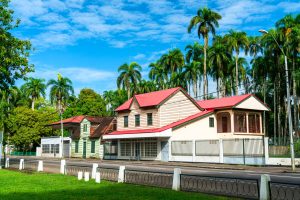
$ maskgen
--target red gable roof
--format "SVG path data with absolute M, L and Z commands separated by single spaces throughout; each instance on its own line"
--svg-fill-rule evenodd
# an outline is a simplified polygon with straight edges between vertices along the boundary
M 70 118 L 64 119 L 62 120 L 63 124 L 72 123 L 81 123 L 84 118 L 85 120 L 85 118 L 91 122 L 94 123 L 101 123 L 103 119 L 103 117 L 96 117 L 81 115 L 77 116 L 75 116 Z M 59 121 L 52 123 L 52 125 L 56 125 L 62 123 Z
M 131 134 L 148 133 L 152 133 L 161 132 L 171 128 L 173 128 L 190 121 L 196 119 L 200 117 L 202 117 L 213 112 L 213 110 L 209 110 L 211 111 L 203 111 L 190 116 L 181 120 L 172 123 L 167 125 L 160 128 L 147 129 L 129 130 L 120 131 L 116 131 L 106 134 L 107 135 L 116 135 Z
M 202 100 L 197 102 L 199 106 L 205 109 L 212 110 L 210 109 L 222 108 L 226 108 L 235 106 L 249 97 L 253 95 L 250 94 L 244 94 L 246 95 L 241 95 L 237 96 L 227 97 L 216 99 L 206 100 Z
M 145 107 L 156 106 L 158 105 L 168 98 L 169 96 L 178 91 L 182 88 L 178 87 L 177 88 L 173 88 L 165 90 L 158 91 L 142 94 L 135 95 L 116 109 L 116 111 L 129 110 L 134 97 L 136 99 L 140 107 Z
M 81 121 L 86 117 L 83 115 L 79 115 L 81 116 L 75 116 L 70 118 L 64 119 L 62 121 L 64 124 L 69 123 L 81 123 Z M 52 125 L 58 124 L 62 123 L 59 121 L 57 122 L 52 123 Z

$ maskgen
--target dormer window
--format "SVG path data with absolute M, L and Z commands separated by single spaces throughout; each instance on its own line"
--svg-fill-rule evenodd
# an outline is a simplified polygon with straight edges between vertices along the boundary
M 153 125 L 153 120 L 152 113 L 147 113 L 147 125 L 149 126 Z
M 87 124 L 84 124 L 83 127 L 83 132 L 87 132 Z
M 128 116 L 124 116 L 124 127 L 128 127 Z
M 138 114 L 136 115 L 135 116 L 135 125 L 136 127 L 140 126 L 140 115 Z

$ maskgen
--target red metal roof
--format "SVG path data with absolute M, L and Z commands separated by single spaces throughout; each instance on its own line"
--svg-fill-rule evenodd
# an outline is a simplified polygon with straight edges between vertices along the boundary
M 72 123 L 81 123 L 84 118 L 85 120 L 85 118 L 91 122 L 94 123 L 101 123 L 105 117 L 96 117 L 81 115 L 77 116 L 75 116 L 70 118 L 64 119 L 62 120 L 63 124 Z M 56 125 L 62 123 L 59 121 L 52 123 L 52 125 Z
M 81 116 L 75 116 L 70 118 L 64 119 L 61 121 L 65 124 L 66 123 L 79 123 L 86 117 L 83 115 L 79 115 Z M 58 124 L 62 123 L 59 121 L 57 122 L 52 123 L 52 125 Z
M 253 95 L 249 94 L 244 94 L 246 95 L 241 95 L 237 96 L 227 97 L 216 99 L 206 100 L 202 100 L 197 102 L 199 106 L 205 109 L 209 110 L 219 108 L 226 108 L 235 106 L 249 97 Z
M 200 117 L 202 117 L 213 112 L 213 110 L 208 110 L 210 111 L 203 111 L 190 116 L 181 120 L 172 123 L 167 125 L 160 128 L 147 129 L 133 130 L 116 131 L 106 134 L 107 135 L 116 135 L 131 134 L 148 133 L 154 133 L 161 132 L 168 129 L 173 128 L 190 121 L 196 119 Z
M 136 99 L 140 107 L 145 107 L 156 106 L 158 105 L 168 98 L 169 96 L 178 91 L 182 88 L 178 87 L 175 87 L 177 88 L 173 88 L 165 90 L 158 91 L 142 94 L 135 95 L 116 109 L 116 111 L 129 110 L 134 97 Z

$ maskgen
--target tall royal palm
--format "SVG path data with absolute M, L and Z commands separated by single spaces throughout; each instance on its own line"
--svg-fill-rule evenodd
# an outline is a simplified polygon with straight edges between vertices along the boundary
M 238 95 L 239 81 L 239 70 L 238 72 L 239 66 L 238 67 L 239 56 L 240 50 L 247 50 L 248 44 L 249 43 L 248 40 L 247 36 L 245 32 L 239 32 L 231 30 L 228 35 L 227 33 L 225 36 L 229 50 L 232 52 L 235 52 L 235 91 L 235 95 Z
M 66 77 L 62 77 L 59 73 L 57 79 L 58 80 L 52 79 L 50 79 L 47 84 L 47 86 L 50 86 L 50 99 L 51 103 L 55 103 L 56 105 L 57 110 L 58 110 L 61 112 L 66 106 L 67 102 L 70 97 L 70 96 L 74 95 L 74 90 L 72 85 L 72 81 L 68 78 Z
M 159 90 L 160 89 L 165 89 L 165 86 L 168 79 L 168 74 L 164 67 L 158 62 L 154 62 L 156 63 L 151 63 L 149 66 L 150 70 L 149 75 L 150 80 L 154 81 L 157 85 Z
M 129 100 L 131 93 L 131 86 L 132 84 L 135 88 L 137 85 L 139 81 L 140 83 L 141 77 L 141 73 L 142 69 L 140 65 L 138 63 L 134 62 L 133 62 L 128 65 L 127 63 L 126 63 L 122 65 L 118 68 L 118 72 L 120 73 L 117 79 L 117 85 L 119 89 L 121 87 L 127 90 L 127 95 Z
M 42 96 L 43 97 L 45 97 L 45 93 L 46 87 L 45 80 L 43 79 L 29 78 L 28 80 L 21 88 L 25 95 L 27 97 L 31 99 L 31 107 L 33 111 L 35 108 L 35 101 Z
M 219 26 L 218 20 L 222 19 L 221 18 L 221 15 L 216 12 L 213 11 L 208 8 L 203 8 L 198 10 L 197 15 L 192 18 L 188 27 L 188 33 L 190 33 L 192 29 L 198 26 L 197 33 L 199 38 L 202 36 L 204 39 L 204 52 L 203 73 L 203 89 L 204 99 L 207 99 L 208 86 L 207 81 L 207 52 L 209 36 L 209 32 L 215 35 L 215 27 Z
M 211 74 L 213 78 L 217 81 L 217 96 L 219 99 L 220 93 L 224 96 L 225 96 L 225 92 L 220 92 L 226 89 L 225 88 L 220 86 L 224 86 L 223 83 L 219 83 L 222 81 L 220 80 L 224 80 L 224 73 L 226 69 L 224 69 L 228 64 L 230 62 L 231 56 L 228 52 L 224 44 L 224 38 L 220 36 L 216 36 L 213 41 L 213 44 L 211 48 L 209 48 L 208 53 L 208 59 L 210 67 Z M 220 87 L 221 88 L 223 89 L 221 91 Z
M 172 74 L 177 72 L 179 70 L 184 66 L 184 56 L 182 53 L 180 49 L 176 48 L 172 50 L 171 50 L 166 54 L 162 55 L 162 56 L 160 60 L 160 64 L 165 67 L 168 72 L 170 73 L 170 76 L 172 76 Z
M 191 63 L 192 61 L 196 61 L 198 62 L 202 60 L 203 56 L 203 45 L 201 45 L 197 42 L 196 42 L 192 45 L 187 45 L 185 48 L 186 53 L 185 58 L 186 56 L 186 61 L 187 63 Z
M 188 83 L 193 86 L 193 93 L 196 99 L 199 96 L 198 87 L 197 88 L 198 82 L 198 81 L 200 73 L 200 66 L 199 68 L 200 62 L 194 61 L 193 62 L 186 64 L 185 67 L 184 76 Z M 191 92 L 190 93 L 191 95 Z

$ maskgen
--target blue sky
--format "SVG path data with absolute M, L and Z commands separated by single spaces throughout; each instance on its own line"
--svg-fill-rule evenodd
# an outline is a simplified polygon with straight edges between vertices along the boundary
M 30 62 L 35 65 L 35 72 L 29 75 L 46 79 L 56 78 L 57 72 L 72 79 L 76 94 L 85 87 L 91 88 L 100 93 L 106 90 L 116 89 L 117 68 L 124 63 L 136 61 L 143 67 L 143 77 L 147 77 L 149 63 L 156 61 L 162 54 L 175 47 L 181 48 L 183 52 L 186 45 L 199 40 L 195 32 L 187 35 L 187 28 L 190 18 L 196 14 L 198 8 L 206 6 L 220 13 L 223 17 L 217 30 L 217 34 L 224 34 L 231 29 L 243 31 L 250 35 L 260 35 L 257 31 L 262 28 L 267 29 L 272 28 L 277 20 L 289 13 L 299 13 L 300 7 L 300 0 L 281 1 L 277 0 L 242 0 L 238 1 L 228 0 L 212 0 L 208 1 L 202 0 L 138 0 L 12 0 L 11 6 L 15 11 L 15 17 L 20 18 L 22 22 L 20 27 L 14 31 L 15 35 L 24 39 L 30 39 L 35 49 L 30 57 Z M 210 93 L 215 90 L 214 85 L 210 83 Z

